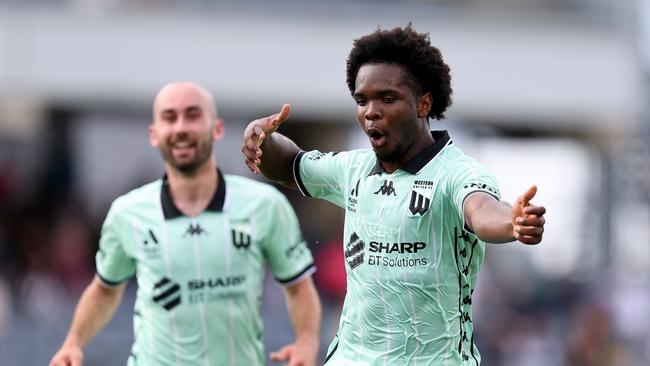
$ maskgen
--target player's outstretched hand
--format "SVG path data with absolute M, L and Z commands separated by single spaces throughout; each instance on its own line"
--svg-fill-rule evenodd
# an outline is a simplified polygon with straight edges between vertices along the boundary
M 306 345 L 301 345 L 297 342 L 288 345 L 276 352 L 270 352 L 270 359 L 275 362 L 281 362 L 286 361 L 285 366 L 316 366 L 317 351 L 317 347 Z
M 263 118 L 255 120 L 249 123 L 244 132 L 242 148 L 242 152 L 244 156 L 244 161 L 251 171 L 256 174 L 260 174 L 259 166 L 261 163 L 260 158 L 262 154 L 260 147 L 266 137 L 277 130 L 280 124 L 286 120 L 290 113 L 292 107 L 288 104 L 284 104 L 280 112 L 276 114 Z
M 529 244 L 533 245 L 541 242 L 544 229 L 545 220 L 544 215 L 546 211 L 545 207 L 532 204 L 530 202 L 537 192 L 537 186 L 531 186 L 524 194 L 516 199 L 512 207 L 512 218 L 513 232 L 515 239 L 525 244 Z
M 82 366 L 83 362 L 83 354 L 82 350 L 78 347 L 66 346 L 68 347 L 63 347 L 55 354 L 50 362 L 49 366 Z

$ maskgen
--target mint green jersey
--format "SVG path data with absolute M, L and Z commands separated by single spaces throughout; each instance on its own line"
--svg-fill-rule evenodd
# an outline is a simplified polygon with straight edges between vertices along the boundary
M 329 348 L 326 365 L 480 365 L 480 356 L 473 340 L 472 295 L 484 256 L 485 245 L 464 225 L 463 202 L 472 193 L 483 192 L 500 199 L 496 181 L 488 170 L 474 159 L 467 156 L 452 143 L 446 131 L 433 132 L 434 144 L 391 174 L 384 171 L 372 150 L 357 150 L 337 153 L 301 152 L 294 162 L 294 177 L 303 195 L 325 199 L 345 209 L 344 252 L 347 275 L 347 292 L 336 337 Z
M 284 285 L 293 284 L 310 275 L 314 270 L 311 254 L 303 241 L 295 213 L 284 196 L 273 187 L 246 178 L 218 173 L 219 179 L 218 189 L 207 209 L 193 219 L 184 215 L 174 206 L 165 177 L 136 189 L 114 200 L 104 223 L 96 263 L 98 277 L 108 286 L 114 286 L 136 276 L 138 285 L 134 314 L 134 341 L 128 365 L 263 365 L 265 359 L 262 342 L 262 324 L 260 312 L 265 262 L 277 280 Z

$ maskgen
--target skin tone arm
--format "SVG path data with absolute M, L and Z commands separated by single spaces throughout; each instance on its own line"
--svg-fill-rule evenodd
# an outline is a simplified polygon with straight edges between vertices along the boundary
M 289 313 L 294 330 L 295 336 L 295 341 L 276 352 L 271 352 L 270 359 L 276 362 L 287 361 L 287 366 L 315 366 L 318 351 L 319 337 L 319 328 L 321 317 L 321 305 L 311 277 L 309 277 L 284 289 Z
M 122 299 L 126 283 L 114 288 L 105 287 L 96 276 L 85 290 L 81 297 L 74 314 L 73 320 L 67 336 L 63 344 L 57 353 L 53 357 L 49 366 L 82 366 L 83 354 L 82 350 L 86 345 L 106 324 L 112 317 Z
M 245 128 L 242 147 L 245 163 L 254 174 L 263 174 L 266 178 L 279 183 L 289 188 L 297 189 L 292 173 L 294 157 L 300 152 L 300 148 L 291 140 L 282 134 L 275 132 L 281 123 L 287 119 L 291 110 L 290 105 L 285 104 L 279 113 L 253 121 Z
M 512 206 L 506 202 L 498 201 L 490 195 L 481 192 L 470 195 L 465 201 L 464 210 L 465 221 L 468 227 L 483 241 L 494 243 L 502 243 L 517 240 L 525 244 L 533 245 L 541 242 L 544 229 L 545 220 L 544 215 L 546 211 L 545 207 L 529 203 L 535 195 L 537 190 L 536 186 L 532 186 L 523 195 L 518 197 Z

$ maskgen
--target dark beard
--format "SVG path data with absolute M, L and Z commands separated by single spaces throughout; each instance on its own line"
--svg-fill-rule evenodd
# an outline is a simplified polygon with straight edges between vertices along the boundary
M 164 160 L 177 170 L 185 175 L 193 175 L 210 157 L 212 153 L 212 141 L 207 141 L 206 148 L 202 149 L 198 148 L 197 150 L 197 154 L 194 160 L 183 163 L 180 163 L 175 160 L 171 152 L 171 148 L 167 149 L 160 149 L 161 154 Z
M 405 150 L 403 146 L 399 145 L 397 145 L 392 151 L 380 155 L 376 150 L 374 152 L 379 161 L 384 162 L 391 163 L 395 163 L 399 162 L 404 155 L 405 154 Z

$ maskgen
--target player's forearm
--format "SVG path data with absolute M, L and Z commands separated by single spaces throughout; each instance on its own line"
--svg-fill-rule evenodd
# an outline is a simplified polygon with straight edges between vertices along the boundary
M 312 280 L 308 278 L 286 290 L 288 311 L 290 316 L 296 338 L 295 343 L 304 345 L 313 348 L 315 353 L 318 353 L 319 334 L 319 330 L 321 318 L 321 304 Z
M 70 329 L 63 345 L 66 346 L 76 346 L 82 348 L 101 330 L 112 317 L 120 302 L 124 291 L 124 285 L 114 289 L 110 289 L 102 286 L 98 279 L 94 278 L 92 282 L 84 291 L 77 306 Z
M 482 205 L 478 208 L 467 218 L 467 225 L 482 241 L 493 243 L 501 243 L 510 242 L 515 240 L 513 229 L 511 214 L 512 209 L 509 203 L 493 200 L 485 200 Z
M 259 167 L 264 176 L 271 180 L 293 189 L 297 189 L 293 176 L 293 162 L 296 155 L 300 152 L 300 148 L 291 140 L 277 131 L 267 136 L 260 147 L 263 153 L 260 159 L 261 163 Z

